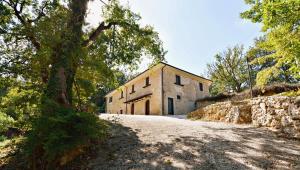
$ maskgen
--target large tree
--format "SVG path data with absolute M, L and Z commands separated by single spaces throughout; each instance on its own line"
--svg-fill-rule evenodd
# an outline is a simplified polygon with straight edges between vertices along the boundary
M 300 77 L 300 32 L 299 28 L 300 24 L 300 0 L 245 0 L 245 3 L 251 6 L 251 8 L 245 12 L 241 13 L 241 17 L 250 20 L 255 23 L 261 23 L 263 27 L 262 26 L 262 31 L 265 32 L 265 41 L 260 43 L 260 47 L 270 53 L 261 57 L 257 58 L 257 62 L 262 63 L 267 62 L 271 60 L 276 63 L 260 71 L 257 76 L 257 81 L 258 85 L 263 85 L 268 83 L 272 79 L 276 77 L 284 72 L 289 72 L 291 76 L 296 79 Z M 282 70 L 283 66 L 287 68 L 287 70 Z
M 128 64 L 133 65 L 137 64 L 142 56 L 149 54 L 157 60 L 162 60 L 164 53 L 158 35 L 151 26 L 140 27 L 138 23 L 141 17 L 130 11 L 130 9 L 122 6 L 116 1 L 112 1 L 104 6 L 102 15 L 103 20 L 97 28 L 84 30 L 85 20 L 89 0 L 73 0 L 66 4 L 63 4 L 56 0 L 45 0 L 41 1 L 23 0 L 5 0 L 0 2 L 1 13 L 1 22 L 0 22 L 2 54 L 1 59 L 1 74 L 20 76 L 26 80 L 34 81 L 45 86 L 45 98 L 53 101 L 63 107 L 72 108 L 73 86 L 76 79 L 81 80 L 85 78 L 98 79 L 93 77 L 105 77 L 109 72 L 110 68 L 114 68 L 118 65 L 124 65 Z
M 102 6 L 101 15 L 102 20 L 96 28 L 90 28 L 85 21 L 87 14 L 87 8 L 89 0 L 71 0 L 67 1 L 59 0 L 0 0 L 0 73 L 1 79 L 14 79 L 22 85 L 29 84 L 26 88 L 30 88 L 42 94 L 41 101 L 37 103 L 41 113 L 32 124 L 32 129 L 28 135 L 28 152 L 32 157 L 32 166 L 39 164 L 51 169 L 54 165 L 63 164 L 60 158 L 75 148 L 86 145 L 90 140 L 102 134 L 104 127 L 99 125 L 98 119 L 90 114 L 82 112 L 82 96 L 90 98 L 95 88 L 113 80 L 117 76 L 113 75 L 119 67 L 125 68 L 130 67 L 134 69 L 144 56 L 150 56 L 154 62 L 163 60 L 165 53 L 158 35 L 151 26 L 140 26 L 139 22 L 142 17 L 131 11 L 129 7 L 123 6 L 116 0 L 110 0 Z
M 216 55 L 215 56 L 215 61 L 212 63 L 207 65 L 208 69 L 208 73 L 210 77 L 213 82 L 211 89 L 212 94 L 216 94 L 224 92 L 239 92 L 243 90 L 247 83 L 247 71 L 246 58 L 244 57 L 243 50 L 243 46 L 238 46 L 237 44 L 234 48 L 229 48 L 225 51 Z

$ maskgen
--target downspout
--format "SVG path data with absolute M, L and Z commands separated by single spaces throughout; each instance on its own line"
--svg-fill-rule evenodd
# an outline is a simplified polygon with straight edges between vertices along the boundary
M 164 115 L 164 82 L 163 84 L 164 76 L 163 75 L 164 67 L 166 67 L 166 65 L 164 65 L 161 70 L 161 94 L 162 106 L 161 110 L 162 108 L 162 115 Z

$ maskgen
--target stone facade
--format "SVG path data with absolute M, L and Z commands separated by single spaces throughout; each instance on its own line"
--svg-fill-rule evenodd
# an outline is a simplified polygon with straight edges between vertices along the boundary
M 200 119 L 215 120 L 236 123 L 251 123 L 256 126 L 261 127 L 268 127 L 283 133 L 289 136 L 300 138 L 300 107 L 296 99 L 292 97 L 280 96 L 269 96 L 265 97 L 259 97 L 247 100 L 236 102 L 229 101 L 225 102 L 221 102 L 202 107 L 195 111 L 190 113 L 189 116 L 192 118 Z
M 146 101 L 149 105 L 149 115 L 165 115 L 170 113 L 170 105 L 169 100 L 173 100 L 173 114 L 185 114 L 196 109 L 195 102 L 198 99 L 209 95 L 209 88 L 211 81 L 202 77 L 193 74 L 164 63 L 160 63 L 155 66 L 147 70 L 128 82 L 106 95 L 106 113 L 125 114 L 146 114 Z M 176 77 L 180 77 L 180 83 L 176 83 Z M 149 85 L 145 84 L 148 78 Z M 200 82 L 202 85 L 202 89 L 200 89 Z M 132 86 L 134 86 L 134 91 L 132 91 Z

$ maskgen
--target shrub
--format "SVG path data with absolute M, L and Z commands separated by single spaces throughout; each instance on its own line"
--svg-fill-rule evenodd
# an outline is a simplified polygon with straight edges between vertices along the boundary
M 299 95 L 300 84 L 295 84 L 279 83 L 275 83 L 264 87 L 254 87 L 252 91 L 253 93 L 253 97 L 264 96 L 270 96 L 282 93 L 288 95 L 292 95 L 296 96 Z M 214 96 L 210 96 L 203 98 L 197 100 L 196 102 L 203 102 L 207 101 L 220 102 L 228 100 L 233 101 L 238 101 L 251 98 L 250 91 L 249 89 L 239 93 L 225 94 L 221 94 L 223 93 Z M 285 92 L 290 92 L 288 93 L 283 93 Z
M 0 134 L 2 134 L 8 130 L 8 127 L 9 129 L 12 125 L 13 126 L 14 121 L 12 117 L 11 119 L 11 117 L 7 115 L 2 112 L 0 112 Z
M 40 93 L 34 90 L 30 89 L 26 89 L 26 87 L 15 87 L 9 89 L 6 95 L 1 98 L 0 107 L 0 111 L 8 117 L 10 117 L 14 122 L 13 126 L 18 129 L 24 131 L 28 130 L 30 123 L 30 119 L 34 116 L 38 114 L 39 114 L 39 107 L 38 107 L 40 99 Z
M 51 169 L 51 167 L 58 166 L 64 164 L 73 159 L 76 155 L 74 155 L 74 150 L 81 150 L 89 145 L 93 140 L 97 140 L 105 138 L 107 134 L 108 126 L 104 121 L 99 119 L 96 115 L 90 113 L 82 112 L 76 112 L 70 109 L 53 109 L 51 115 L 47 114 L 43 114 L 33 122 L 32 129 L 29 133 L 25 148 L 26 152 L 33 162 L 31 162 L 31 166 L 37 166 L 41 165 L 46 166 Z M 69 155 L 73 158 L 68 158 L 66 159 Z
M 2 142 L 8 139 L 7 138 L 7 137 L 3 135 L 0 135 L 0 142 Z
M 294 90 L 289 91 L 285 92 L 282 93 L 283 96 L 287 96 L 292 97 L 300 96 L 300 87 L 299 90 L 294 91 Z

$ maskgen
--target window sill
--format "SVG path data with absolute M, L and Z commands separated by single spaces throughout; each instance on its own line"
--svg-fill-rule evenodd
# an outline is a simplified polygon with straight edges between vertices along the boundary
M 174 84 L 179 86 L 183 86 L 185 85 L 174 83 Z
M 143 88 L 146 88 L 152 85 L 150 84 L 143 86 Z

